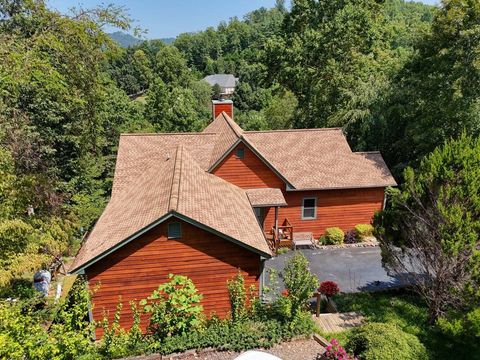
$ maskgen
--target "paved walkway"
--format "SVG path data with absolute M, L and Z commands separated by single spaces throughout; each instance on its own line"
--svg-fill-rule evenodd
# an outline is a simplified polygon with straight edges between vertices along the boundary
M 317 275 L 319 281 L 331 280 L 337 282 L 342 292 L 375 291 L 404 286 L 409 283 L 405 277 L 391 275 L 382 267 L 380 250 L 379 247 L 368 247 L 364 248 L 322 249 L 303 249 L 299 250 L 305 255 L 309 262 L 311 272 Z M 279 271 L 283 270 L 286 260 L 292 256 L 294 252 L 290 250 L 288 253 L 280 255 L 267 261 L 266 264 L 266 269 L 273 268 Z
M 335 333 L 344 331 L 353 327 L 361 325 L 364 321 L 364 317 L 360 313 L 356 312 L 349 312 L 347 313 L 330 313 L 320 314 L 320 317 L 313 316 L 314 321 L 318 324 L 321 329 L 328 333 Z

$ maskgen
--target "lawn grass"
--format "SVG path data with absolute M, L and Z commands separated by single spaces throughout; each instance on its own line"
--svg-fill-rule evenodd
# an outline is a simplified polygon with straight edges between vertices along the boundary
M 475 343 L 465 344 L 460 344 L 439 331 L 437 327 L 428 323 L 428 318 L 427 307 L 418 296 L 408 292 L 384 292 L 380 293 L 371 293 L 341 294 L 336 296 L 334 300 L 340 312 L 359 311 L 366 317 L 367 321 L 396 324 L 404 331 L 417 336 L 427 349 L 431 359 L 480 359 L 480 345 Z M 339 333 L 334 335 L 341 343 L 345 343 L 350 332 Z M 332 334 L 326 334 L 329 338 L 333 336 Z

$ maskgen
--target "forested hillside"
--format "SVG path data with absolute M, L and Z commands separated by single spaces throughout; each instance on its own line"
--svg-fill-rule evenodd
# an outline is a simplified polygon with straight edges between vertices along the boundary
M 2 194 L 2 242 L 6 247 L 2 279 L 4 286 L 15 274 L 34 269 L 51 258 L 47 253 L 62 253 L 82 237 L 100 213 L 109 194 L 118 138 L 121 132 L 154 131 L 200 131 L 209 121 L 212 89 L 201 79 L 209 73 L 233 73 L 240 80 L 233 98 L 236 109 L 236 120 L 246 129 L 268 129 L 343 126 L 355 150 L 381 150 L 397 177 L 406 165 L 415 163 L 443 141 L 462 132 L 478 133 L 478 42 L 473 41 L 477 22 L 476 3 L 466 6 L 457 1 L 448 1 L 438 10 L 422 4 L 390 0 L 381 5 L 375 0 L 335 2 L 296 0 L 288 10 L 280 0 L 272 10 L 263 8 L 197 33 L 180 34 L 171 46 L 154 39 L 125 49 L 119 48 L 101 28 L 106 22 L 128 30 L 129 17 L 113 6 L 91 10 L 81 9 L 67 16 L 49 10 L 42 1 L 3 2 L 1 8 L 1 93 Z M 34 235 L 37 230 L 54 220 L 59 233 L 47 237 Z M 24 264 L 16 254 L 28 251 L 39 255 L 39 262 L 29 261 Z M 24 239 L 36 238 L 34 248 L 27 239 L 23 244 L 14 244 L 19 233 Z M 26 217 L 28 206 L 34 207 L 35 216 Z
M 447 140 L 460 138 L 464 133 L 476 138 L 480 133 L 480 4 L 477 0 L 445 0 L 437 7 L 397 0 L 355 0 L 335 1 L 293 0 L 290 9 L 281 0 L 271 9 L 262 8 L 199 32 L 180 34 L 170 46 L 159 40 L 149 40 L 123 49 L 102 30 L 107 24 L 128 32 L 131 20 L 121 9 L 112 5 L 91 9 L 78 9 L 66 15 L 53 11 L 41 0 L 2 0 L 0 6 L 0 293 L 4 297 L 25 295 L 35 269 L 47 268 L 56 260 L 74 255 L 82 239 L 102 211 L 109 197 L 119 136 L 123 132 L 176 132 L 201 130 L 209 123 L 212 88 L 201 78 L 212 73 L 231 73 L 240 79 L 234 95 L 235 119 L 245 130 L 321 127 L 343 127 L 354 150 L 380 150 L 398 181 L 403 182 L 402 172 L 408 166 L 417 167 L 422 159 Z

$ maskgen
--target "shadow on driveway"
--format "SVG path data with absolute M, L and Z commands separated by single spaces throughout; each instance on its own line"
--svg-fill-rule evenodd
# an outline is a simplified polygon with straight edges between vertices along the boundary
M 381 256 L 379 247 L 367 247 L 365 248 L 323 249 L 304 249 L 300 250 L 306 257 L 310 264 L 310 269 L 312 273 L 316 274 L 320 282 L 330 280 L 337 282 L 342 292 L 376 291 L 401 287 L 409 284 L 407 276 L 401 276 L 389 275 L 386 270 L 382 267 Z M 293 250 L 268 260 L 265 265 L 266 270 L 273 268 L 278 271 L 282 271 L 286 261 L 294 254 Z M 267 280 L 268 285 L 268 276 L 266 276 Z

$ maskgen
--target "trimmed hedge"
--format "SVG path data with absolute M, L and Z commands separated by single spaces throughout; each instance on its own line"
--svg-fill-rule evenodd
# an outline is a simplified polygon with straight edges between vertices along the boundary
M 326 229 L 324 235 L 320 238 L 320 242 L 321 242 L 326 245 L 330 245 L 343 244 L 344 238 L 344 232 L 338 227 L 332 227 Z
M 257 348 L 269 348 L 276 344 L 296 336 L 306 336 L 314 332 L 315 326 L 309 313 L 302 313 L 290 323 L 282 323 L 276 320 L 265 320 L 259 321 L 251 320 L 243 322 L 233 323 L 227 320 L 221 320 L 217 318 L 210 320 L 202 331 L 195 331 L 181 335 L 172 336 L 156 342 L 152 344 L 150 351 L 164 355 L 195 349 L 210 348 L 219 350 L 240 351 Z
M 358 328 L 353 329 L 346 345 L 347 350 L 354 353 L 359 359 L 366 360 L 420 360 L 427 359 L 427 353 L 424 345 L 420 342 L 416 336 L 405 332 L 396 326 L 388 323 L 369 323 Z
M 355 230 L 357 238 L 361 240 L 362 240 L 373 235 L 373 231 L 374 229 L 372 225 L 368 224 L 359 224 L 355 226 Z

